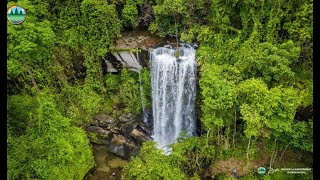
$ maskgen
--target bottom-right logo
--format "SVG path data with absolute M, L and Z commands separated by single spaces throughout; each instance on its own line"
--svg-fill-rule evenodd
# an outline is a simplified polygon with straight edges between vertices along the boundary
M 266 173 L 266 169 L 263 167 L 259 167 L 258 169 L 258 173 L 261 174 L 261 175 Z

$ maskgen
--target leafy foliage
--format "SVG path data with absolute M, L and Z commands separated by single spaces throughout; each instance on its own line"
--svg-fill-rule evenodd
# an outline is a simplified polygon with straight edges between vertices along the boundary
M 288 0 L 260 1 L 244 0 L 240 1 L 206 0 L 156 0 L 152 1 L 138 0 L 86 0 L 64 1 L 19 0 L 19 4 L 27 10 L 28 16 L 25 22 L 19 27 L 8 23 L 8 53 L 7 57 L 8 71 L 8 116 L 8 179 L 82 179 L 84 175 L 93 165 L 92 153 L 84 131 L 79 127 L 85 125 L 93 116 L 102 111 L 112 114 L 118 110 L 126 112 L 141 113 L 142 100 L 147 107 L 151 107 L 150 71 L 144 68 L 140 73 L 143 95 L 141 99 L 139 78 L 138 74 L 124 70 L 119 74 L 108 74 L 103 76 L 100 59 L 107 53 L 124 26 L 126 29 L 135 28 L 142 23 L 147 24 L 150 31 L 161 36 L 171 36 L 188 43 L 197 42 L 200 46 L 197 52 L 197 59 L 199 66 L 199 84 L 198 109 L 203 133 L 200 137 L 186 138 L 173 145 L 173 153 L 169 156 L 163 155 L 152 142 L 145 143 L 138 157 L 134 158 L 125 169 L 124 177 L 128 179 L 199 179 L 215 159 L 243 154 L 248 139 L 247 153 L 251 155 L 257 151 L 256 142 L 276 141 L 304 152 L 313 152 L 313 116 L 298 118 L 296 114 L 303 107 L 313 110 L 313 83 L 312 79 L 313 57 L 313 1 Z M 273 174 L 272 178 L 283 178 L 283 174 Z M 246 179 L 256 179 L 255 175 L 248 175 Z M 229 148 L 231 141 L 233 146 Z
M 138 74 L 134 72 L 130 72 L 125 69 L 122 69 L 120 77 L 119 75 L 107 74 L 106 77 L 106 83 L 108 95 L 108 97 L 112 99 L 113 102 L 119 106 L 123 107 L 124 112 L 134 112 L 136 113 L 141 111 L 142 110 L 141 101 L 140 90 L 140 86 Z
M 56 106 L 51 97 L 45 94 L 38 95 L 39 107 L 37 110 L 37 115 L 27 127 L 26 133 L 16 138 L 11 138 L 8 144 L 8 175 L 9 179 L 26 179 L 30 178 L 43 179 L 58 179 L 62 178 L 75 179 L 81 179 L 93 165 L 93 158 L 89 142 L 84 131 L 77 127 L 70 127 L 70 119 L 64 117 L 56 110 Z
M 129 179 L 141 179 L 145 178 L 152 179 L 187 179 L 187 177 L 191 177 L 191 179 L 200 179 L 198 174 L 202 174 L 207 167 L 211 164 L 214 159 L 215 153 L 214 145 L 210 144 L 205 137 L 193 137 L 191 138 L 180 139 L 176 144 L 172 145 L 172 154 L 168 155 L 163 154 L 163 151 L 155 147 L 155 143 L 150 141 L 145 142 L 138 156 L 133 158 L 129 163 L 124 169 L 124 178 Z
M 151 75 L 150 70 L 146 68 L 143 68 L 140 73 L 141 73 L 142 88 L 143 94 L 142 92 L 143 97 L 142 101 L 144 102 L 145 107 L 150 108 L 151 106 Z
M 17 84 L 20 84 L 17 89 L 18 91 L 22 91 L 22 88 L 30 92 L 34 92 L 35 89 L 30 87 L 31 82 L 32 80 L 38 82 L 38 86 L 43 88 L 48 83 L 52 83 L 53 79 L 50 73 L 52 62 L 52 56 L 51 52 L 54 46 L 55 37 L 56 37 L 51 27 L 51 24 L 48 20 L 37 17 L 37 14 L 40 10 L 35 6 L 28 1 L 22 1 L 21 4 L 28 12 L 28 20 L 24 22 L 22 26 L 16 26 L 8 22 L 8 33 L 7 38 L 8 46 L 7 51 L 8 71 L 7 80 L 13 81 Z M 31 68 L 34 72 L 29 72 Z
M 202 25 L 204 19 L 206 19 L 201 16 L 205 16 L 208 11 L 205 7 L 210 3 L 204 0 L 199 0 L 195 1 L 189 0 L 176 0 L 172 1 L 166 0 L 156 0 L 156 5 L 153 6 L 153 10 L 155 18 L 155 21 L 149 26 L 149 30 L 154 33 L 156 33 L 161 36 L 165 36 L 168 35 L 173 36 L 177 36 L 177 33 L 184 29 L 188 29 L 198 23 Z
M 215 146 L 207 142 L 209 140 L 204 137 L 193 137 L 191 138 L 185 138 L 183 141 L 182 139 L 172 146 L 173 150 L 172 154 L 170 156 L 171 160 L 173 164 L 181 169 L 184 173 L 190 177 L 191 177 L 195 174 L 202 174 L 207 167 L 209 167 L 213 161 L 215 156 Z
M 27 126 L 32 118 L 32 114 L 35 114 L 38 103 L 36 99 L 28 95 L 14 95 L 12 96 L 8 96 L 7 109 L 7 122 L 8 131 L 11 132 L 15 132 L 14 136 L 15 135 L 19 136 L 24 134 L 27 128 Z
M 170 157 L 163 154 L 161 150 L 155 148 L 155 143 L 150 141 L 146 141 L 140 151 L 139 156 L 133 158 L 129 163 L 124 169 L 123 177 L 127 179 L 136 179 L 140 180 L 145 179 L 173 179 L 187 179 L 184 173 L 182 173 L 180 169 L 170 162 Z
M 136 2 L 135 2 L 132 0 L 126 0 L 126 3 L 123 9 L 122 10 L 122 18 L 124 26 L 129 27 L 135 27 L 137 26 L 138 10 L 136 7 Z

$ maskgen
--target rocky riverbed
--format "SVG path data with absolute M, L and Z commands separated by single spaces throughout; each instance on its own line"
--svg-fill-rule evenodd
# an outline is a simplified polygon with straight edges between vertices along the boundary
M 110 179 L 120 179 L 123 166 L 127 163 L 131 156 L 137 155 L 142 145 L 142 143 L 148 140 L 151 140 L 151 133 L 149 125 L 146 124 L 141 121 L 140 118 L 130 113 L 126 114 L 123 114 L 116 118 L 106 114 L 99 114 L 93 118 L 90 124 L 86 129 L 89 138 L 92 145 L 95 162 L 95 166 L 87 175 L 85 179 L 89 180 Z

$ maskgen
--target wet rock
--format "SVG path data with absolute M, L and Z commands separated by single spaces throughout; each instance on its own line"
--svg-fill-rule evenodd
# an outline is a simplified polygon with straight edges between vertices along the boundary
M 140 119 L 141 123 L 143 123 L 143 124 L 150 132 L 153 129 L 153 120 L 152 109 L 146 109 L 148 108 L 144 109 L 144 113 L 142 115 L 139 119 Z M 152 133 L 148 133 L 150 134 Z
M 132 141 L 126 141 L 125 145 L 129 148 L 132 149 L 137 148 L 136 144 Z
M 109 179 L 121 179 L 121 175 L 122 169 L 127 163 L 125 159 L 118 156 L 113 153 L 112 154 L 106 145 L 101 145 L 93 144 L 92 147 L 94 157 L 96 166 L 90 170 L 86 175 L 84 179 L 88 180 Z
M 123 114 L 123 116 L 122 114 L 119 118 L 119 120 L 121 123 L 125 123 L 130 121 L 133 120 L 127 117 Z
M 91 132 L 101 134 L 109 134 L 109 131 L 104 129 L 100 127 L 94 126 L 89 126 L 87 129 L 88 132 Z
M 126 140 L 126 138 L 125 137 L 121 135 L 118 135 L 113 138 L 112 139 L 110 143 L 116 145 L 121 145 L 125 144 Z
M 110 144 L 108 147 L 109 151 L 118 155 L 122 157 L 126 156 L 125 155 L 124 147 L 125 146 L 121 145 Z
M 110 167 L 109 167 L 105 165 L 102 165 L 96 169 L 98 171 L 108 173 L 110 171 Z
M 129 113 L 125 116 L 129 119 L 133 119 L 133 117 L 132 113 Z
M 106 114 L 100 114 L 94 117 L 92 125 L 86 128 L 86 130 L 91 143 L 92 142 L 95 144 L 104 145 L 111 154 L 115 154 L 124 159 L 130 159 L 130 157 L 138 154 L 142 143 L 151 138 L 150 137 L 151 133 L 147 124 L 141 121 L 143 118 L 131 113 L 122 113 L 118 119 L 114 119 L 113 117 Z M 112 168 L 110 170 L 104 166 L 100 166 L 99 172 L 111 172 Z
M 109 143 L 108 139 L 111 134 L 111 132 L 100 127 L 93 126 L 89 126 L 86 130 L 87 130 L 89 139 L 90 141 L 98 144 L 103 144 L 108 145 Z
M 112 160 L 108 161 L 108 165 L 112 168 L 124 167 L 127 163 L 128 162 L 124 160 L 119 158 L 113 158 L 115 159 L 110 159 Z
M 113 125 L 113 126 L 115 125 L 115 121 L 113 117 L 105 114 L 100 114 L 96 116 L 95 116 L 91 124 L 91 125 L 103 127 L 107 127 L 109 125 Z
M 120 129 L 117 127 L 113 127 L 109 126 L 108 128 L 111 132 L 115 134 L 119 134 L 120 133 Z
M 141 137 L 147 139 L 144 133 L 136 129 L 133 129 L 132 133 L 131 131 L 131 136 L 136 137 Z
M 138 122 L 134 121 L 133 122 L 123 123 L 119 126 L 121 126 L 121 132 L 122 132 L 124 136 L 129 137 L 130 137 L 130 135 L 133 129 L 136 128 L 137 124 L 138 126 Z
M 140 129 L 146 133 L 150 136 L 151 134 L 151 132 L 147 126 L 147 124 L 146 126 L 143 122 L 139 122 L 138 126 L 136 127 L 139 129 Z
M 138 129 L 133 129 L 132 133 L 131 131 L 131 136 L 140 144 L 141 144 L 149 139 L 146 134 L 141 131 L 137 130 Z
M 94 157 L 96 164 L 96 171 L 106 172 L 104 173 L 106 173 L 110 171 L 110 167 L 107 167 L 107 166 L 106 162 L 105 162 L 108 157 L 109 156 L 107 147 L 102 145 L 94 145 L 93 147 L 93 151 Z
M 109 151 L 116 154 L 121 157 L 127 159 L 134 155 L 137 155 L 139 151 L 139 147 L 132 141 L 124 136 L 120 135 L 112 135 L 114 136 L 111 141 L 109 146 L 108 147 Z

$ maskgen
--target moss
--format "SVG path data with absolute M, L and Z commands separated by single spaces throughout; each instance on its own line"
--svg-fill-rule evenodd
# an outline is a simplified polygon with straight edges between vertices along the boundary
M 91 142 L 98 143 L 96 144 L 101 144 L 99 140 L 98 141 L 98 137 L 97 134 L 90 132 L 88 132 L 87 135 L 90 141 Z
M 139 52 L 140 54 L 141 50 L 140 48 L 121 48 L 111 47 L 109 49 L 111 52 L 115 52 L 126 51 L 134 53 Z
M 107 134 L 101 134 L 100 136 L 104 139 L 108 138 L 110 136 Z
M 124 160 L 119 158 L 115 158 L 113 159 L 108 162 L 108 164 L 111 168 L 115 168 L 122 167 L 120 168 L 124 167 L 127 163 L 128 162 Z

